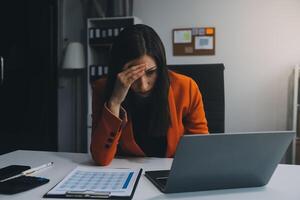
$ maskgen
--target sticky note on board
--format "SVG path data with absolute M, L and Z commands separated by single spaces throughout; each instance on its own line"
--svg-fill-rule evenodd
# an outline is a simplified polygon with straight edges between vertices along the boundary
M 213 35 L 214 33 L 214 29 L 212 28 L 206 28 L 205 31 L 206 35 Z
M 205 28 L 199 28 L 198 33 L 200 35 L 205 35 Z

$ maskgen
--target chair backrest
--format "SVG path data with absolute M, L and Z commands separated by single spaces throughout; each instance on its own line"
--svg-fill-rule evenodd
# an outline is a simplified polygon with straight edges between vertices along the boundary
M 192 78 L 197 83 L 202 95 L 206 116 L 208 123 L 209 133 L 224 133 L 225 129 L 225 109 L 224 86 L 224 68 L 225 70 L 224 64 L 196 64 L 190 65 L 168 65 L 169 69 L 188 76 Z

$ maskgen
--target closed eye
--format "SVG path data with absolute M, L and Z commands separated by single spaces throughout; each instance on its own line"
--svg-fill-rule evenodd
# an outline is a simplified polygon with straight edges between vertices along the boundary
M 155 73 L 157 69 L 157 67 L 155 66 L 145 71 L 145 74 L 150 76 L 151 75 Z

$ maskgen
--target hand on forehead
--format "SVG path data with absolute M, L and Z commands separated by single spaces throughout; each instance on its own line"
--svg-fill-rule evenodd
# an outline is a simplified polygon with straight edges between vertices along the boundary
M 126 65 L 123 67 L 123 71 L 129 68 L 135 67 L 136 69 L 140 68 L 145 67 L 145 71 L 152 70 L 150 69 L 156 68 L 156 65 L 153 65 L 152 63 L 152 65 L 148 63 L 142 63 L 144 64 L 132 65 Z
M 147 55 L 146 55 L 144 56 L 143 56 L 137 59 L 135 59 L 129 62 L 124 65 L 123 70 L 125 70 L 132 67 L 138 67 L 136 68 L 142 67 L 146 67 L 145 70 L 146 71 L 150 69 L 154 66 L 156 66 L 156 64 L 153 58 Z

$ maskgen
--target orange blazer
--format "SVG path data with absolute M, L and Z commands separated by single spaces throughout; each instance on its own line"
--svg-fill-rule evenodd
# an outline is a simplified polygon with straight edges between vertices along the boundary
M 130 116 L 127 116 L 126 112 L 122 107 L 120 113 L 120 118 L 113 115 L 107 107 L 104 101 L 104 97 L 105 79 L 99 79 L 93 84 L 92 107 L 92 133 L 90 149 L 93 158 L 98 165 L 108 165 L 115 156 L 118 145 L 128 156 L 145 156 L 145 154 L 135 141 Z M 195 81 L 188 77 L 171 71 L 169 71 L 170 82 L 169 97 L 168 95 L 171 124 L 172 124 L 167 133 L 167 144 L 166 157 L 173 157 L 178 143 L 181 136 L 186 133 L 193 134 L 208 134 L 207 120 L 206 119 L 201 94 Z

